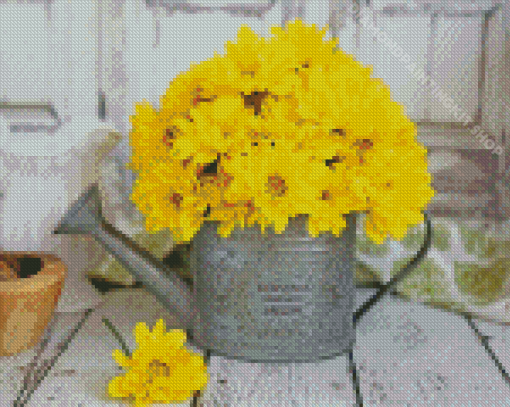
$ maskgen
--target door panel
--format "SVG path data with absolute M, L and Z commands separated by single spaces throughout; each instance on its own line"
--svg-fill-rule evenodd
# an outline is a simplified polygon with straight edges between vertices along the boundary
M 358 59 L 362 61 L 371 60 L 374 67 L 373 77 L 381 78 L 388 84 L 391 90 L 393 99 L 403 105 L 411 120 L 416 121 L 424 120 L 426 104 L 426 90 L 414 72 L 417 68 L 425 72 L 427 68 L 427 58 L 428 40 L 430 33 L 430 18 L 423 16 L 397 16 L 393 17 L 382 15 L 377 15 L 374 26 L 386 34 L 384 38 L 377 39 L 372 30 L 361 28 L 359 47 L 357 53 Z M 398 47 L 403 51 L 403 54 L 391 52 Z M 398 55 L 405 55 L 409 62 Z M 410 64 L 414 64 L 415 68 L 410 69 Z
M 431 78 L 443 92 L 451 98 L 460 108 L 460 112 L 465 113 L 474 119 L 478 114 L 480 75 L 481 41 L 482 17 L 444 17 L 438 16 L 433 27 L 434 31 L 433 38 L 433 52 L 431 56 L 431 65 L 430 74 Z M 464 122 L 460 118 L 442 104 L 436 97 L 431 95 L 429 102 L 430 116 L 429 120 L 433 122 Z
M 2 0 L 0 6 L 0 101 L 14 103 L 47 103 L 53 105 L 61 118 L 66 122 L 74 114 L 97 116 L 97 64 L 98 59 L 97 48 L 98 42 L 96 1 L 37 0 L 33 1 L 18 1 Z
M 389 84 L 395 99 L 405 105 L 411 119 L 418 122 L 437 122 L 460 123 L 464 122 L 463 116 L 454 114 L 451 107 L 446 108 L 443 102 L 437 97 L 439 89 L 447 97 L 452 98 L 454 105 L 458 105 L 460 111 L 475 118 L 478 111 L 480 78 L 480 68 L 483 10 L 472 11 L 472 7 L 465 8 L 472 13 L 457 14 L 446 8 L 441 10 L 436 2 L 437 13 L 433 13 L 433 4 L 427 11 L 422 3 L 399 3 L 376 0 L 371 5 L 362 7 L 361 12 L 364 17 L 358 25 L 358 42 L 356 52 L 359 60 L 369 63 L 373 63 L 375 76 L 380 77 Z M 430 79 L 430 85 L 426 87 L 426 78 Z
M 37 100 L 43 102 L 48 95 L 47 83 L 48 79 L 48 47 L 46 34 L 47 30 L 47 24 L 45 16 L 45 3 L 30 4 L 0 3 L 0 98 L 6 100 L 16 99 L 21 100 Z M 30 29 L 27 30 L 29 21 Z
M 503 23 L 502 9 L 498 9 L 488 20 L 488 24 L 485 56 L 484 81 L 484 89 L 482 103 L 482 119 L 483 126 L 488 132 L 497 136 L 498 144 L 503 144 L 501 137 L 503 126 L 503 119 L 500 115 L 504 105 L 503 101 L 504 91 L 501 86 L 501 82 L 505 74 L 504 45 L 505 37 Z M 499 169 L 503 171 L 504 167 Z

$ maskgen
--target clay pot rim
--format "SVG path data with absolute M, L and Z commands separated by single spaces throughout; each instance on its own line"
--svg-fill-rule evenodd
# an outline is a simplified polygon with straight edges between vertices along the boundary
M 24 257 L 24 256 L 41 258 L 44 263 L 44 267 L 36 274 L 31 276 L 30 278 L 20 278 L 8 281 L 0 281 L 0 293 L 6 293 L 12 295 L 38 292 L 44 287 L 61 281 L 66 277 L 67 269 L 62 260 L 55 256 L 50 254 L 34 252 L 14 252 L 0 251 L 0 254 L 9 255 L 15 257 Z

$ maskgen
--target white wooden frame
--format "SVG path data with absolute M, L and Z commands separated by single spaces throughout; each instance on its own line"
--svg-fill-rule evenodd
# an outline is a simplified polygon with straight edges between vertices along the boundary
M 5 41 L 5 48 L 0 46 L 0 70 L 6 70 L 0 78 L 0 102 L 15 106 L 24 105 L 32 109 L 53 107 L 65 124 L 74 116 L 84 115 L 96 118 L 97 112 L 97 97 L 95 93 L 97 89 L 97 37 L 97 0 L 86 1 L 48 0 L 0 0 L 0 20 L 2 16 L 7 20 L 0 21 L 0 28 L 7 27 L 6 32 L 13 28 L 16 33 Z M 37 80 L 37 87 L 24 83 L 21 87 L 19 82 L 29 80 Z M 10 58 L 14 55 L 18 58 L 14 64 Z M 17 6 L 19 14 L 12 13 Z
M 502 176 L 498 186 L 498 190 L 500 201 L 501 215 L 507 218 L 510 217 L 510 146 L 510 2 L 506 0 L 502 7 L 502 20 L 503 42 L 504 40 L 502 62 L 497 77 L 500 91 L 501 101 L 500 119 L 502 130 L 502 143 L 505 149 L 505 154 L 501 157 L 499 169 Z

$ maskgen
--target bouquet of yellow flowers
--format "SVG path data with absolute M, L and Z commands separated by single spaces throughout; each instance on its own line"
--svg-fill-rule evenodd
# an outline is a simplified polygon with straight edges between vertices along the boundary
M 351 56 L 336 48 L 338 39 L 323 41 L 328 25 L 319 32 L 297 20 L 284 27 L 272 27 L 273 38 L 261 38 L 244 25 L 238 32 L 237 43 L 227 42 L 224 56 L 215 52 L 213 58 L 196 65 L 174 79 L 160 101 L 160 109 L 156 110 L 147 102 L 137 104 L 130 139 L 133 153 L 128 167 L 139 174 L 131 198 L 145 216 L 146 228 L 151 232 L 170 227 L 178 242 L 190 241 L 206 219 L 220 221 L 219 233 L 226 238 L 235 226 L 251 226 L 257 221 L 263 230 L 273 224 L 276 234 L 284 231 L 290 218 L 302 213 L 308 215 L 308 227 L 311 237 L 328 230 L 339 236 L 346 225 L 343 215 L 353 212 L 367 212 L 366 234 L 378 244 L 388 236 L 401 241 L 409 227 L 423 222 L 423 210 L 434 194 L 430 184 L 431 178 L 427 171 L 426 149 L 416 142 L 416 127 L 403 112 L 403 107 L 391 99 L 389 88 L 379 79 L 371 78 L 371 68 L 365 68 Z

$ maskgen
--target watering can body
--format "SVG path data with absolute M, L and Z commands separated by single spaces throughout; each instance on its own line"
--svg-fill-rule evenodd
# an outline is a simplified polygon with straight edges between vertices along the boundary
M 353 276 L 356 227 L 356 215 L 347 215 L 347 228 L 339 238 L 328 233 L 312 239 L 306 232 L 306 217 L 291 218 L 285 233 L 275 234 L 270 228 L 262 235 L 258 226 L 234 230 L 229 238 L 222 238 L 217 234 L 217 222 L 205 221 L 195 238 L 191 258 L 191 266 L 194 277 L 193 291 L 173 272 L 166 270 L 166 266 L 103 220 L 98 188 L 94 186 L 75 203 L 54 233 L 59 234 L 91 234 L 135 277 L 163 304 L 178 315 L 188 332 L 193 345 L 216 354 L 253 362 L 276 362 L 283 363 L 310 362 L 337 356 L 352 348 L 355 338 L 352 315 L 355 295 Z
M 212 222 L 205 222 L 194 238 L 190 261 L 191 269 L 194 274 L 194 299 L 199 310 L 193 331 L 194 338 L 216 354 L 250 361 L 291 363 L 316 361 L 338 356 L 351 349 L 355 340 L 355 333 L 352 316 L 355 304 L 354 276 L 356 221 L 356 215 L 348 215 L 347 227 L 338 238 L 329 233 L 313 238 L 308 235 L 305 216 L 290 218 L 286 231 L 276 235 L 271 227 L 262 234 L 259 227 L 235 228 L 229 238 L 221 238 L 217 232 L 218 225 Z

